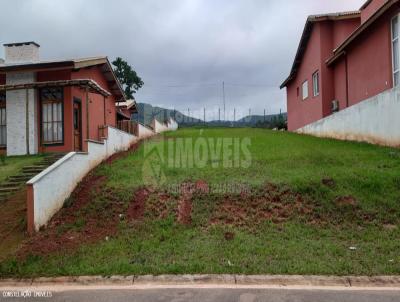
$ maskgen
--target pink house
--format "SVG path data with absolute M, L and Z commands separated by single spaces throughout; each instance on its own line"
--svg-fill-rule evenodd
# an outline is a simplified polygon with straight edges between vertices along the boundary
M 369 0 L 357 11 L 309 16 L 306 23 L 289 77 L 282 83 L 281 88 L 287 87 L 288 130 L 293 131 L 381 93 L 398 85 L 400 81 L 400 51 L 399 47 L 400 5 L 399 0 Z

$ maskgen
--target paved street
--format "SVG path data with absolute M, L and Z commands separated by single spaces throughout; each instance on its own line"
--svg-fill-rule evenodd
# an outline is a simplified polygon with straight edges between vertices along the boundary
M 183 289 L 119 289 L 75 290 L 62 291 L 58 290 L 51 293 L 52 297 L 42 298 L 34 298 L 33 295 L 29 298 L 20 297 L 18 298 L 4 298 L 2 290 L 0 300 L 3 301 L 92 301 L 98 302 L 113 301 L 123 301 L 148 302 L 152 301 L 161 302 L 171 301 L 178 302 L 190 301 L 201 302 L 207 301 L 216 302 L 225 302 L 237 301 L 241 302 L 270 301 L 322 302 L 332 301 L 343 302 L 349 301 L 354 302 L 378 302 L 400 301 L 400 291 L 386 290 L 379 291 L 357 290 L 320 290 L 262 289 Z

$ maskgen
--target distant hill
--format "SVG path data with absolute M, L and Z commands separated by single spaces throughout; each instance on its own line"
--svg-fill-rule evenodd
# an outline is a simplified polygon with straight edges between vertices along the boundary
M 196 124 L 204 122 L 201 120 L 189 117 L 176 110 L 172 110 L 159 107 L 144 103 L 137 103 L 138 111 L 139 113 L 133 115 L 133 119 L 138 121 L 144 124 L 150 124 L 153 119 L 155 118 L 160 121 L 166 121 L 171 117 L 175 119 L 180 125 L 187 124 Z
M 235 126 L 246 127 L 259 127 L 272 128 L 277 127 L 287 120 L 287 115 L 286 113 L 271 115 L 266 115 L 264 120 L 264 115 L 252 115 L 242 118 L 235 122 L 231 121 L 209 121 L 206 123 L 202 120 L 190 117 L 176 110 L 172 110 L 150 105 L 146 103 L 138 103 L 137 105 L 139 113 L 133 115 L 133 119 L 145 124 L 150 124 L 154 117 L 160 121 L 165 121 L 172 117 L 178 122 L 181 127 L 190 126 L 204 125 L 216 127 L 231 127 Z
M 270 122 L 279 117 L 280 115 L 283 119 L 286 120 L 287 118 L 287 113 L 282 113 L 281 116 L 280 114 L 266 115 L 264 120 L 264 116 L 262 115 L 253 115 L 247 116 L 237 121 L 237 123 L 242 124 L 252 125 L 256 125 L 258 123 Z

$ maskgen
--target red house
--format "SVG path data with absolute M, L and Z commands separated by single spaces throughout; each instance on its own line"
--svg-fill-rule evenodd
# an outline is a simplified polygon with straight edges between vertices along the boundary
M 34 42 L 5 44 L 5 60 L 0 60 L 0 151 L 9 155 L 19 155 L 51 152 L 87 151 L 87 141 L 92 140 L 101 140 L 101 130 L 105 125 L 116 126 L 117 114 L 116 102 L 126 102 L 123 90 L 113 71 L 107 57 L 98 57 L 79 59 L 48 61 L 40 61 L 39 56 L 39 45 Z M 136 111 L 136 103 L 130 109 Z
M 400 9 L 399 0 L 369 0 L 357 11 L 309 16 L 306 23 L 289 77 L 282 83 L 281 88 L 287 87 L 288 130 L 293 131 L 330 115 L 335 112 L 356 104 L 381 93 L 398 85 L 400 80 L 400 54 L 399 43 L 400 21 L 399 17 Z

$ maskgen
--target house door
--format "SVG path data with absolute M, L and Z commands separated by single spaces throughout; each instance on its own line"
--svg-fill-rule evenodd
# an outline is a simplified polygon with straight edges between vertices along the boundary
M 73 113 L 74 136 L 74 147 L 75 151 L 82 151 L 82 129 L 81 108 L 81 102 L 78 100 L 74 100 Z

